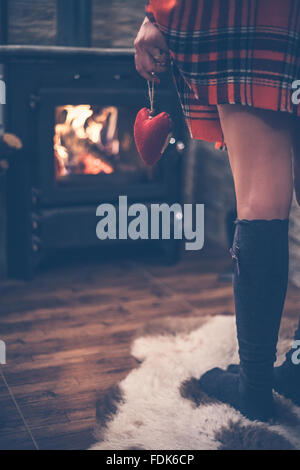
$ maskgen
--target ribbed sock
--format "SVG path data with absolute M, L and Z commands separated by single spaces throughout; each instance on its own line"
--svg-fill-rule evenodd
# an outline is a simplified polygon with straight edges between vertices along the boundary
M 256 419 L 266 421 L 274 416 L 274 406 L 272 390 L 274 383 L 274 364 L 276 357 L 276 349 L 280 324 L 287 286 L 288 272 L 288 220 L 279 220 L 237 220 L 234 241 L 231 251 L 232 256 L 235 261 L 234 274 L 234 290 L 238 339 L 239 344 L 240 366 L 239 373 L 235 374 L 219 369 L 214 369 L 206 373 L 200 380 L 200 386 L 207 394 L 233 406 L 250 419 Z

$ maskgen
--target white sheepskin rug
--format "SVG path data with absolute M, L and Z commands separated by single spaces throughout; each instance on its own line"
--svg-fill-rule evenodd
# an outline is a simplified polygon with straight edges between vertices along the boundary
M 226 368 L 229 364 L 238 362 L 235 320 L 233 316 L 218 316 L 208 319 L 192 319 L 172 320 L 177 324 L 172 326 L 171 319 L 167 328 L 148 331 L 134 341 L 132 348 L 132 354 L 140 364 L 118 386 L 108 390 L 98 403 L 97 412 L 98 425 L 96 432 L 97 443 L 90 450 L 222 450 L 233 449 L 237 450 L 258 449 L 274 450 L 287 449 L 300 449 L 300 409 L 277 394 L 276 398 L 280 412 L 280 417 L 277 422 L 266 424 L 248 421 L 238 412 L 229 406 L 210 399 L 197 388 L 197 382 L 203 373 L 216 366 Z M 281 339 L 279 350 L 279 362 L 283 361 L 283 354 L 288 348 L 291 340 Z

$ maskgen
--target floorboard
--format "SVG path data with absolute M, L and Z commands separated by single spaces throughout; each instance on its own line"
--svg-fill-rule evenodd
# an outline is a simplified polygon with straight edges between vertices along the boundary
M 198 316 L 234 313 L 231 283 L 218 281 L 218 274 L 226 267 L 231 266 L 227 252 L 216 247 L 209 247 L 199 253 L 185 256 L 182 261 L 174 266 L 164 266 L 159 258 L 152 256 L 126 256 L 103 260 L 81 260 L 65 264 L 61 262 L 44 267 L 31 282 L 9 280 L 0 285 L 0 339 L 6 341 L 7 353 L 7 363 L 2 369 L 11 390 L 40 449 L 86 449 L 93 443 L 97 395 L 121 381 L 138 364 L 130 354 L 130 346 L 138 331 L 149 322 L 172 316 Z M 0 375 L 0 449 L 33 449 L 33 443 Z M 300 305 L 299 290 L 290 286 L 285 314 L 297 319 Z

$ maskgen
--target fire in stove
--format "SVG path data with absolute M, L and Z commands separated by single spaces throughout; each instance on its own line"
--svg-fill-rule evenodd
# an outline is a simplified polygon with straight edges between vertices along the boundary
M 71 105 L 59 106 L 56 108 L 54 142 L 55 170 L 56 179 L 69 175 L 87 174 L 96 175 L 101 173 L 110 174 L 115 171 L 120 159 L 120 144 L 118 136 L 118 109 L 113 106 L 102 107 L 82 104 L 84 105 Z

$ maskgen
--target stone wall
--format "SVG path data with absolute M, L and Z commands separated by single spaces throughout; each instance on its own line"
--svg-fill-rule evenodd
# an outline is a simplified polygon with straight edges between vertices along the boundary
M 137 32 L 144 18 L 145 4 L 144 0 L 112 0 L 108 1 L 102 0 L 92 0 L 92 46 L 97 47 L 133 47 L 133 42 Z M 56 4 L 57 0 L 9 0 L 9 44 L 37 45 L 56 45 Z
M 93 21 L 92 44 L 95 47 L 133 47 L 133 42 L 137 32 L 145 16 L 145 0 L 113 0 L 108 2 L 99 0 L 93 0 Z
M 9 33 L 8 40 L 9 44 L 28 45 L 55 45 L 56 41 L 56 0 L 8 0 L 8 29 Z

